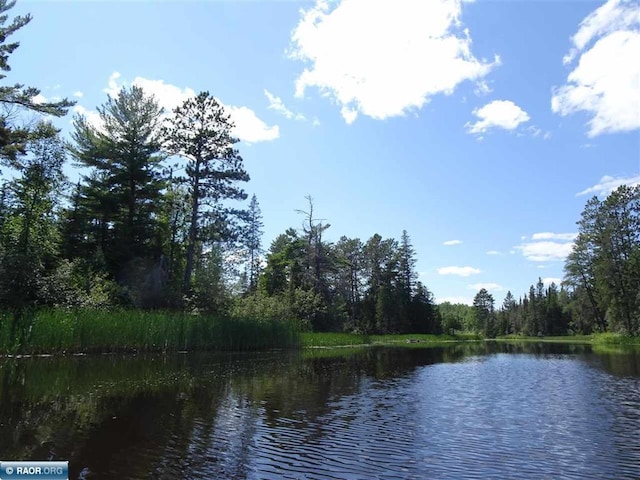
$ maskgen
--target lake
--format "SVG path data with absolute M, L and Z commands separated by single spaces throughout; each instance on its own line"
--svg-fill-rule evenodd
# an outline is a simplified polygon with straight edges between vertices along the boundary
M 70 460 L 70 478 L 103 479 L 407 479 L 474 478 L 625 479 L 640 478 L 640 351 L 595 350 L 589 345 L 541 344 L 507 344 L 488 342 L 424 348 L 420 345 L 334 350 L 232 354 L 174 354 L 162 356 L 88 356 L 84 357 L 0 359 L 0 460 Z

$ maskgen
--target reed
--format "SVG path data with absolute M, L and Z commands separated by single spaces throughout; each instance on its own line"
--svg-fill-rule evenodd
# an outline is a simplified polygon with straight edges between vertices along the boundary
M 30 313 L 28 318 L 21 319 L 23 335 L 16 335 L 12 315 L 6 312 L 0 313 L 0 354 L 20 353 L 24 354 L 53 353 L 145 351 L 198 350 L 216 350 L 235 351 L 295 347 L 299 345 L 299 333 L 294 324 L 289 322 L 220 317 L 169 312 L 148 312 L 133 310 L 83 310 L 47 309 Z
M 595 345 L 605 346 L 612 345 L 618 345 L 622 346 L 633 345 L 640 345 L 640 336 L 631 336 L 613 333 L 598 333 L 592 335 L 592 340 Z

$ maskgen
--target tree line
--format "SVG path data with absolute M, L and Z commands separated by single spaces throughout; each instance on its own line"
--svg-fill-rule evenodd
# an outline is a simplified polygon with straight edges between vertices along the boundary
M 595 196 L 588 201 L 578 222 L 578 235 L 564 265 L 565 277 L 561 285 L 552 284 L 546 287 L 541 279 L 517 300 L 509 290 L 500 308 L 496 310 L 493 296 L 483 289 L 474 297 L 473 306 L 439 304 L 444 331 L 464 330 L 480 332 L 489 337 L 499 335 L 541 335 L 590 334 L 596 332 L 615 332 L 630 335 L 640 335 L 640 186 L 621 185 L 603 200 Z

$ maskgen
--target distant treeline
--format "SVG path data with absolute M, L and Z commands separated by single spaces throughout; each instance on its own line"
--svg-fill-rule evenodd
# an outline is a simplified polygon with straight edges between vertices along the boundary
M 571 253 L 565 263 L 565 279 L 560 286 L 553 284 L 545 288 L 541 280 L 526 293 L 517 299 L 509 291 L 499 310 L 495 310 L 493 297 L 485 290 L 481 290 L 475 298 L 473 306 L 441 304 L 439 309 L 443 322 L 443 328 L 447 331 L 459 329 L 483 332 L 487 336 L 511 334 L 538 335 L 559 335 L 577 333 L 585 334 L 610 331 L 630 335 L 640 335 L 640 184 L 632 187 L 622 185 L 603 200 L 594 197 L 588 201 L 578 223 L 578 235 Z
M 579 223 L 580 233 L 566 265 L 566 282 L 545 288 L 540 282 L 517 301 L 510 292 L 498 311 L 493 298 L 485 289 L 477 293 L 473 307 L 443 304 L 438 307 L 427 287 L 416 279 L 416 254 L 406 230 L 398 240 L 375 234 L 366 241 L 342 236 L 334 243 L 324 239 L 329 225 L 316 217 L 312 197 L 300 213 L 303 227 L 279 234 L 265 253 L 261 242 L 263 223 L 258 201 L 254 194 L 247 206 L 239 203 L 249 198 L 241 186 L 249 181 L 228 114 L 212 95 L 204 91 L 170 112 L 164 112 L 155 99 L 138 87 L 124 88 L 98 108 L 98 119 L 76 115 L 70 140 L 62 139 L 56 129 L 45 121 L 19 122 L 21 115 L 65 115 L 73 102 L 36 103 L 37 89 L 18 85 L 0 88 L 0 102 L 5 108 L 0 115 L 0 165 L 13 174 L 0 180 L 0 309 L 16 313 L 16 330 L 29 332 L 25 312 L 44 307 L 158 309 L 260 320 L 296 320 L 304 330 L 374 333 L 431 333 L 469 331 L 491 336 L 509 333 L 541 335 L 613 330 L 631 334 L 640 334 L 640 187 L 621 187 L 605 200 L 590 199 Z M 7 57 L 18 45 L 5 43 L 8 37 L 31 19 L 18 16 L 8 27 L 0 16 L 0 69 L 9 72 Z M 81 181 L 70 186 L 62 167 L 70 161 L 82 169 Z M 13 4 L 0 0 L 0 13 L 6 12 Z

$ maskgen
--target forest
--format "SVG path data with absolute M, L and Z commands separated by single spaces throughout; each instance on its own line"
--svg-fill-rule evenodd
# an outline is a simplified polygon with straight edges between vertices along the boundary
M 589 199 L 578 222 L 578 237 L 565 265 L 565 278 L 561 285 L 544 286 L 541 280 L 517 297 L 509 291 L 500 306 L 486 289 L 479 290 L 472 305 L 437 304 L 428 287 L 419 281 L 415 268 L 417 255 L 407 231 L 400 232 L 399 239 L 384 238 L 373 232 L 369 239 L 349 238 L 330 231 L 330 223 L 317 218 L 312 196 L 305 197 L 292 216 L 293 227 L 280 234 L 268 247 L 262 244 L 263 220 L 258 199 L 246 192 L 250 183 L 228 113 L 210 92 L 201 92 L 171 112 L 165 112 L 154 98 L 138 87 L 125 88 L 98 107 L 99 123 L 76 114 L 70 138 L 63 138 L 49 118 L 67 115 L 73 101 L 37 102 L 39 89 L 9 82 L 9 56 L 20 45 L 7 39 L 32 19 L 21 15 L 8 22 L 7 12 L 15 2 L 0 1 L 0 40 L 0 166 L 0 310 L 17 314 L 38 309 L 134 310 L 175 312 L 272 321 L 295 321 L 302 330 L 372 333 L 443 333 L 476 332 L 488 337 L 503 335 L 559 335 L 608 331 L 640 335 L 640 186 L 621 186 L 605 199 Z M 65 165 L 75 165 L 81 179 L 72 185 L 62 172 Z

